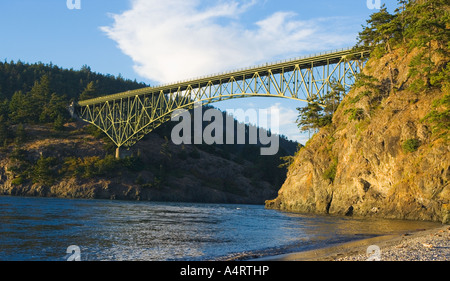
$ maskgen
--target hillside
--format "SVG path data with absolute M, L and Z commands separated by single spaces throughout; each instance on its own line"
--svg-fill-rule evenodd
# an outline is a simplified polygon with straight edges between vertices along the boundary
M 233 154 L 223 158 L 224 152 L 219 148 L 206 152 L 194 146 L 175 146 L 156 133 L 152 133 L 133 148 L 133 156 L 117 161 L 108 150 L 108 143 L 91 134 L 88 127 L 81 123 L 68 123 L 63 133 L 57 133 L 49 126 L 30 125 L 25 128 L 28 135 L 33 135 L 32 139 L 25 142 L 19 147 L 12 145 L 0 151 L 0 195 L 101 199 L 171 201 L 219 203 L 236 203 L 263 204 L 265 199 L 273 197 L 280 187 L 265 179 L 254 163 L 241 158 L 232 160 Z
M 333 116 L 332 123 L 322 128 L 296 155 L 289 169 L 287 179 L 275 199 L 266 202 L 266 207 L 289 211 L 338 215 L 450 222 L 450 151 L 449 140 L 450 118 L 450 89 L 448 45 L 448 16 L 449 6 L 443 1 L 407 1 L 410 2 L 394 15 L 388 15 L 385 10 L 373 15 L 368 26 L 360 35 L 360 39 L 373 48 L 372 55 L 354 87 L 344 99 Z M 377 45 L 373 45 L 373 37 L 369 40 L 368 34 L 380 35 Z M 426 25 L 427 20 L 434 20 L 432 25 Z M 383 16 L 387 21 L 375 22 Z M 406 24 L 399 28 L 399 20 Z M 386 30 L 384 40 L 381 35 Z
M 286 168 L 277 168 L 284 161 L 279 158 L 294 154 L 298 144 L 279 135 L 280 150 L 277 155 L 260 157 L 260 145 L 194 145 L 176 146 L 170 141 L 171 131 L 176 122 L 168 122 L 144 138 L 127 153 L 128 157 L 119 160 L 115 159 L 115 146 L 102 132 L 80 120 L 71 119 L 66 106 L 73 100 L 97 96 L 102 93 L 110 93 L 114 89 L 132 89 L 143 85 L 128 80 L 92 73 L 87 66 L 80 71 L 66 70 L 44 64 L 24 64 L 20 62 L 0 64 L 0 113 L 0 195 L 136 200 L 263 204 L 265 200 L 274 196 L 286 177 Z M 68 94 L 64 84 L 75 86 Z

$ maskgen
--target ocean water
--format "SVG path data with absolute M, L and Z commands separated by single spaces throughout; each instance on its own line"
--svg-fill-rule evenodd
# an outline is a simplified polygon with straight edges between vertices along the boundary
M 379 235 L 400 233 L 437 226 L 435 223 L 391 220 L 362 220 L 347 218 L 323 216 L 303 215 L 272 210 L 266 210 L 264 206 L 244 205 L 144 202 L 113 201 L 103 200 L 80 200 L 45 198 L 0 197 L 0 261 L 62 261 L 74 258 L 74 254 L 79 254 L 80 260 L 95 261 L 199 261 L 222 260 L 244 260 L 312 249 L 329 246 L 348 241 L 373 237 Z M 76 251 L 68 250 L 72 245 Z

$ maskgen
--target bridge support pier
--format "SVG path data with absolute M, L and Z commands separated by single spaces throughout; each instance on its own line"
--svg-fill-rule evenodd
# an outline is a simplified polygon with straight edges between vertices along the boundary
M 116 149 L 115 158 L 118 159 L 123 159 L 127 157 L 132 156 L 132 151 L 128 149 L 122 149 L 122 147 L 117 147 Z

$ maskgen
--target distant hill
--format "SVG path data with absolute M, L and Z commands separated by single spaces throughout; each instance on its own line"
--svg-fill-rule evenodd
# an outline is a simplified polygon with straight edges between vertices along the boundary
M 27 93 L 32 89 L 36 82 L 41 80 L 45 76 L 49 77 L 50 85 L 50 89 L 61 96 L 65 96 L 67 100 L 78 99 L 83 92 L 91 86 L 90 90 L 96 89 L 91 92 L 92 97 L 114 94 L 119 92 L 147 87 L 148 85 L 122 78 L 121 76 L 106 75 L 93 72 L 89 66 L 83 66 L 80 70 L 64 69 L 52 64 L 34 63 L 35 64 L 24 63 L 20 61 L 16 62 L 0 62 L 0 100 L 8 99 L 10 100 L 15 92 L 20 91 Z
M 286 167 L 280 167 L 287 161 L 280 158 L 293 155 L 298 148 L 298 143 L 289 140 L 284 136 L 279 136 L 280 149 L 277 155 L 260 157 L 260 145 L 174 145 L 169 141 L 174 122 L 165 123 L 129 150 L 129 157 L 118 160 L 113 157 L 115 146 L 100 130 L 79 120 L 71 119 L 66 109 L 71 100 L 80 100 L 145 87 L 145 84 L 116 77 L 94 73 L 86 65 L 79 71 L 63 69 L 53 65 L 14 63 L 0 63 L 0 194 L 6 195 L 143 200 L 263 204 L 266 199 L 274 197 L 286 178 Z

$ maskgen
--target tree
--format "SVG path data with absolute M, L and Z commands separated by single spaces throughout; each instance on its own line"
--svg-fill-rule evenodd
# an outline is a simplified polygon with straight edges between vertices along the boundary
M 331 90 L 324 97 L 320 99 L 321 104 L 325 107 L 323 109 L 325 117 L 326 116 L 330 116 L 329 117 L 331 123 L 331 118 L 337 109 L 345 94 L 350 89 L 346 89 L 340 82 L 333 79 L 330 84 Z
M 96 84 L 98 83 L 95 83 L 92 81 L 88 83 L 88 84 L 84 90 L 81 94 L 79 98 L 81 100 L 86 100 L 94 98 L 97 96 L 97 88 Z
M 407 11 L 406 9 L 407 5 L 409 5 L 410 0 L 399 0 L 397 1 L 399 6 L 395 9 L 395 12 L 397 16 L 396 19 L 398 23 L 399 30 L 401 34 L 401 38 L 403 43 L 407 43 L 406 42 L 405 34 L 407 26 L 406 21 L 406 15 Z
M 54 175 L 53 166 L 55 165 L 56 159 L 51 157 L 47 158 L 45 158 L 41 155 L 34 167 L 32 177 L 33 175 L 33 183 L 38 183 L 42 185 L 48 186 L 52 185 L 55 179 Z
M 18 145 L 22 144 L 26 141 L 27 135 L 26 137 L 26 132 L 24 128 L 23 124 L 19 124 L 16 126 L 15 133 L 15 141 Z
M 43 109 L 46 104 L 50 99 L 51 95 L 50 84 L 50 79 L 48 75 L 43 75 L 45 76 L 42 76 L 39 82 L 37 80 L 31 90 L 28 94 L 32 101 L 33 105 L 35 108 L 35 112 L 38 112 Z M 36 113 L 39 118 L 39 114 Z
M 449 9 L 449 5 L 447 0 L 428 0 L 426 1 L 418 0 L 408 6 L 406 17 L 407 27 L 407 36 L 412 42 L 412 46 L 425 47 L 429 47 L 432 40 L 438 44 L 438 51 L 444 52 L 448 52 L 448 42 L 450 34 L 447 27 L 450 20 Z
M 297 124 L 301 131 L 315 131 L 332 123 L 332 118 L 340 103 L 343 97 L 347 90 L 339 81 L 333 80 L 330 84 L 331 90 L 325 96 L 312 100 L 308 103 L 306 107 L 301 108 L 297 108 L 299 115 L 297 120 Z
M 0 147 L 5 146 L 10 138 L 12 137 L 13 133 L 5 120 L 5 117 L 2 115 L 0 115 Z
M 64 129 L 64 117 L 63 119 L 62 115 L 58 115 L 55 119 L 53 125 L 54 130 L 59 131 L 63 131 Z
M 44 123 L 51 122 L 55 122 L 55 120 L 59 117 L 63 118 L 60 121 L 64 122 L 66 120 L 64 119 L 68 117 L 68 112 L 66 108 L 69 103 L 65 96 L 62 96 L 55 93 L 53 93 L 48 103 L 46 103 L 41 113 L 39 120 Z
M 417 0 L 407 6 L 405 17 L 406 26 L 405 35 L 408 43 L 411 48 L 418 48 L 422 51 L 413 59 L 410 75 L 416 78 L 412 85 L 417 92 L 426 88 L 435 87 L 441 87 L 449 55 L 449 40 L 450 34 L 448 31 L 448 26 L 450 21 L 449 6 L 448 1 L 444 0 Z M 440 55 L 444 60 L 439 62 L 434 59 L 440 56 L 435 56 Z M 416 75 L 421 73 L 422 77 Z
M 380 11 L 371 15 L 369 20 L 366 21 L 368 25 L 363 27 L 363 31 L 359 33 L 358 40 L 358 45 L 362 45 L 366 47 L 384 47 L 386 51 L 391 52 L 391 39 L 395 38 L 396 33 L 399 29 L 395 20 L 396 16 L 389 13 L 385 5 L 383 5 L 380 10 Z
M 318 102 L 309 102 L 306 106 L 306 107 L 296 109 L 299 111 L 299 115 L 297 120 L 297 124 L 301 131 L 314 131 L 318 130 L 321 126 L 321 121 L 323 108 L 320 106 Z
M 31 122 L 37 119 L 32 119 L 33 115 L 33 109 L 32 105 L 25 95 L 21 91 L 17 91 L 13 95 L 9 104 L 9 111 L 10 111 L 9 115 L 11 123 L 15 124 L 27 122 Z
M 4 119 L 2 120 L 6 121 L 8 116 L 9 108 L 9 102 L 6 98 L 4 101 L 0 102 L 0 116 L 3 116 Z

